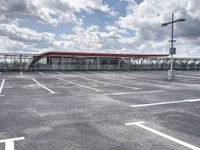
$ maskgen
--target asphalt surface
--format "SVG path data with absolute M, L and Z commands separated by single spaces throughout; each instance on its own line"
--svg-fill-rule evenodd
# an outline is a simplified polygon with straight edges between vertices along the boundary
M 1 140 L 13 138 L 24 137 L 24 140 L 16 141 L 14 143 L 15 150 L 184 150 L 200 148 L 200 72 L 196 71 L 176 71 L 176 81 L 167 81 L 167 71 L 115 72 L 58 72 L 2 72 L 0 76 L 0 150 L 5 150 L 5 144 Z M 7 142 L 7 147 L 12 146 Z M 142 121 L 146 123 L 135 123 Z

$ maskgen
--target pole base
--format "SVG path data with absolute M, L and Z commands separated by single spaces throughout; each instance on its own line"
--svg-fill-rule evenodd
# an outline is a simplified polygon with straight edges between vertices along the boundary
M 173 81 L 171 80 L 175 80 L 175 70 L 168 70 L 168 80 Z

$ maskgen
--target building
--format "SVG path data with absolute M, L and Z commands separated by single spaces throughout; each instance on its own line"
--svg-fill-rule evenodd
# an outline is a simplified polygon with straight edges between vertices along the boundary
M 86 70 L 92 71 L 99 70 L 168 70 L 170 67 L 170 58 L 165 54 L 122 54 L 100 53 L 89 53 L 67 52 L 47 52 L 40 54 L 16 54 L 0 53 L 0 71 L 7 71 L 22 70 L 26 71 L 39 70 L 60 70 L 64 71 L 77 70 L 88 71 Z M 200 70 L 200 58 L 174 58 L 173 64 L 175 70 Z

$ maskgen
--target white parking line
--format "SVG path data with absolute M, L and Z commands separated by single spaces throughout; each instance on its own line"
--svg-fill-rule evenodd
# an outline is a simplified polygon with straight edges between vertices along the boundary
M 160 83 L 155 83 L 151 84 L 153 83 L 147 83 L 149 82 L 147 78 L 147 81 L 143 81 L 142 84 L 145 84 L 156 87 L 160 87 L 163 88 L 161 87 L 166 88 L 171 88 L 175 86 L 171 86 L 163 85 Z M 137 79 L 137 77 L 129 76 L 123 75 L 119 75 L 122 77 L 128 79 Z M 153 79 L 153 78 L 152 77 L 152 79 Z M 144 80 L 145 80 L 145 79 L 144 78 Z M 140 83 L 141 83 L 141 82 L 140 81 Z
M 43 72 L 39 72 L 39 74 L 44 75 L 44 73 Z
M 152 79 L 156 79 L 154 77 L 146 76 L 144 76 L 140 74 L 135 74 L 127 73 L 127 76 L 131 77 L 140 78 Z M 161 76 L 156 76 L 159 77 Z M 154 74 L 154 76 L 155 76 L 155 75 Z
M 83 75 L 85 73 L 79 73 L 81 72 L 72 71 L 77 74 Z
M 196 76 L 192 76 L 182 75 L 176 75 L 176 76 L 189 78 L 200 79 L 200 77 Z
M 57 78 L 59 79 L 66 82 L 76 85 L 82 87 L 96 91 L 99 91 L 97 92 L 101 91 L 103 90 L 101 90 L 87 86 L 75 83 L 75 82 L 68 81 L 62 78 Z
M 57 72 L 58 74 L 63 75 L 63 73 L 61 72 Z
M 48 91 L 53 94 L 57 93 L 53 91 L 40 83 L 35 79 L 33 77 L 33 81 L 35 81 L 38 85 L 42 87 Z
M 136 79 L 136 77 L 124 75 L 119 75 L 122 77 L 128 79 Z
M 3 87 L 5 83 L 5 79 L 3 79 L 0 87 L 0 95 L 2 93 Z M 3 96 L 2 94 L 1 96 Z
M 26 138 L 22 137 L 17 137 L 19 138 L 13 138 L 0 140 L 0 143 L 5 143 L 5 150 L 14 150 L 14 141 L 24 140 Z
M 168 135 L 153 129 L 148 127 L 142 124 L 146 123 L 142 121 L 141 122 L 125 123 L 126 126 L 134 125 L 144 129 L 158 135 L 167 139 L 174 142 L 186 147 L 193 150 L 200 150 L 200 148 L 185 142 L 180 140 Z
M 20 72 L 21 75 L 24 75 L 22 74 L 24 73 Z
M 124 92 L 118 93 L 114 93 L 102 94 L 105 95 L 109 96 L 122 95 L 135 94 L 151 93 L 160 93 L 165 91 L 160 91 L 162 90 L 158 91 L 145 91 L 131 92 Z
M 164 85 L 157 83 L 159 84 L 153 83 L 154 84 L 150 83 L 144 82 L 142 83 L 144 84 L 156 87 L 167 88 L 173 88 L 175 86 L 170 86 Z
M 187 99 L 187 100 L 173 101 L 166 102 L 154 103 L 145 104 L 133 105 L 129 105 L 132 107 L 140 107 L 155 106 L 160 105 L 173 104 L 180 103 L 195 102 L 199 102 L 200 100 L 200 99 Z
M 103 84 L 112 85 L 116 86 L 121 87 L 132 89 L 142 89 L 140 88 L 129 86 L 123 85 L 111 83 L 100 81 L 94 79 L 90 79 L 85 77 L 80 77 L 80 78 L 90 81 L 92 81 Z

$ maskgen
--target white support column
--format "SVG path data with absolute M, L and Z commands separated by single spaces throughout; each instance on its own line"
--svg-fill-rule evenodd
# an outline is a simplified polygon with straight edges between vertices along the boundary
M 119 58 L 118 61 L 118 68 L 120 71 L 121 59 L 122 58 Z
M 0 143 L 5 143 L 5 150 L 14 150 L 14 141 L 24 140 L 26 138 L 22 137 L 17 137 L 19 138 L 14 138 L 8 139 L 0 140 Z
M 97 60 L 97 68 L 99 72 L 100 69 L 100 59 L 98 55 Z
M 4 61 L 5 65 L 4 68 L 6 72 L 7 64 L 6 59 L 6 55 L 4 55 Z
M 22 66 L 22 54 L 20 54 L 20 70 L 21 72 L 23 67 Z

